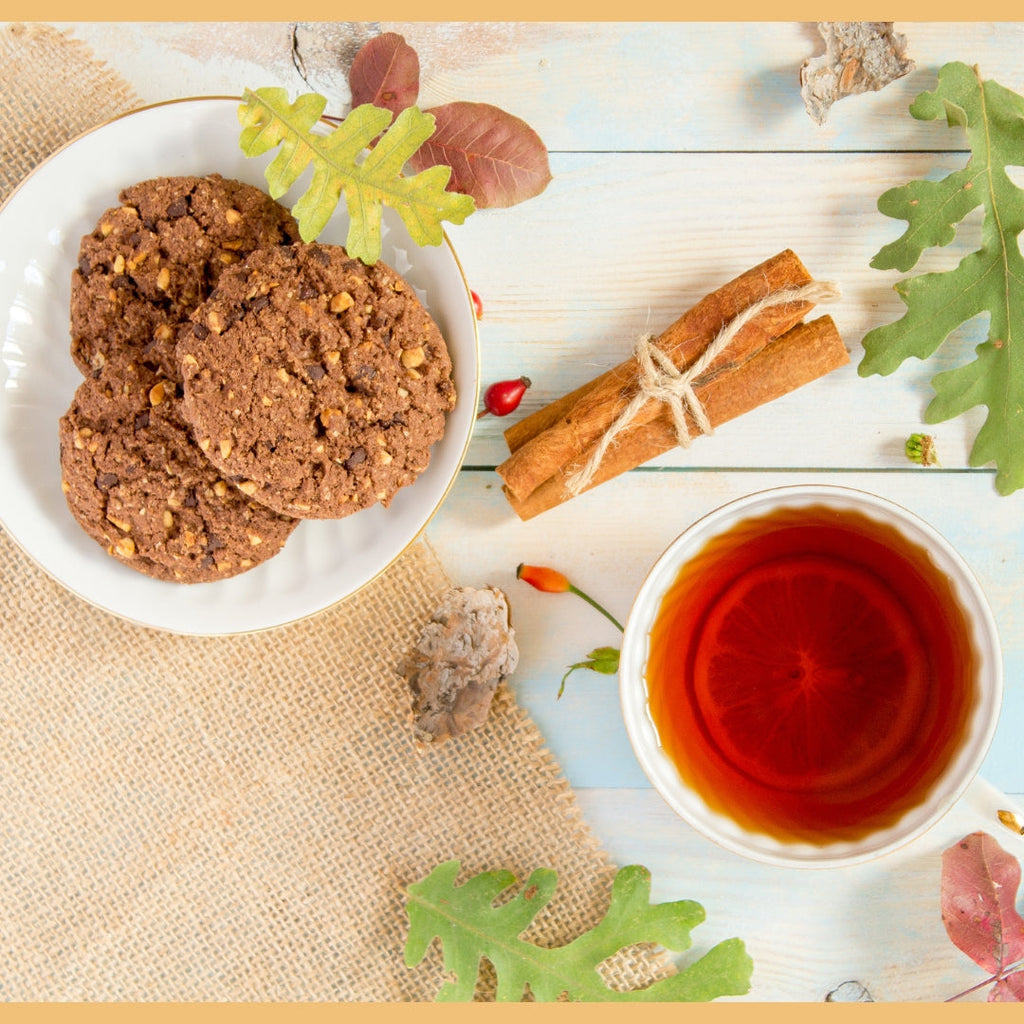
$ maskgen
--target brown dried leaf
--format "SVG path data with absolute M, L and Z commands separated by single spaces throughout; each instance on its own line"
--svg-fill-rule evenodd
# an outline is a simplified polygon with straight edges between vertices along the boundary
M 483 725 L 487 718 L 497 686 L 513 672 L 518 662 L 518 650 L 509 618 L 509 608 L 505 594 L 496 587 L 449 589 L 397 671 L 407 680 L 412 694 L 415 735 L 424 742 L 438 742 Z
M 398 33 L 384 33 L 371 39 L 359 49 L 351 65 L 349 75 L 353 109 L 365 103 L 390 110 L 396 117 L 402 110 L 415 104 L 418 96 L 420 70 L 417 52 Z
M 430 108 L 428 112 L 435 117 L 435 132 L 410 159 L 410 166 L 418 171 L 435 164 L 445 164 L 453 169 L 448 189 L 471 195 L 478 207 L 508 207 L 540 194 L 551 179 L 547 150 L 537 133 L 523 120 L 493 105 L 477 102 L 458 101 Z
M 997 816 L 999 821 L 1003 825 L 1019 835 L 1024 835 L 1024 828 L 1014 812 L 1007 810 L 997 810 Z
M 909 73 L 915 66 L 913 61 L 905 56 L 906 38 L 894 31 L 892 22 L 820 22 L 818 28 L 826 44 L 826 54 L 806 60 L 800 70 L 801 92 L 809 115 L 820 125 L 825 123 L 832 103 L 844 96 L 879 90 L 891 82 Z

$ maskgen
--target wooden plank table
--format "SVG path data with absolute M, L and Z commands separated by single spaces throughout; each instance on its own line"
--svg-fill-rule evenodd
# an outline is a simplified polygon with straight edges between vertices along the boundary
M 850 365 L 693 443 L 524 524 L 510 512 L 493 467 L 505 457 L 501 420 L 480 420 L 462 473 L 426 534 L 455 581 L 503 587 L 511 598 L 523 658 L 511 686 L 538 723 L 577 794 L 590 824 L 618 863 L 644 863 L 654 872 L 656 899 L 695 898 L 709 915 L 695 938 L 699 946 L 736 934 L 745 939 L 755 961 L 753 998 L 818 1001 L 847 980 L 860 981 L 876 999 L 942 1000 L 981 980 L 981 973 L 946 939 L 939 916 L 939 852 L 965 833 L 983 827 L 1022 857 L 1024 844 L 994 822 L 994 808 L 1009 794 L 1024 794 L 1019 738 L 1024 722 L 1024 494 L 997 496 L 992 468 L 969 469 L 968 455 L 980 412 L 933 427 L 942 467 L 923 469 L 907 462 L 902 444 L 922 427 L 932 373 L 967 359 L 988 325 L 969 323 L 929 363 L 909 363 L 889 378 L 858 378 L 863 333 L 902 314 L 893 286 L 900 274 L 870 269 L 870 259 L 903 225 L 876 212 L 877 197 L 889 187 L 959 167 L 967 159 L 963 132 L 909 117 L 908 104 L 950 59 L 978 65 L 984 77 L 1024 92 L 1024 24 L 902 24 L 917 69 L 881 92 L 842 100 L 822 128 L 812 123 L 799 96 L 798 67 L 823 47 L 814 24 L 218 24 L 67 24 L 150 102 L 273 84 L 328 94 L 337 113 L 348 108 L 347 59 L 375 31 L 399 30 L 418 51 L 422 70 L 421 106 L 463 98 L 496 103 L 533 124 L 550 150 L 554 179 L 542 196 L 511 209 L 482 211 L 449 232 L 471 286 L 482 297 L 483 382 L 526 374 L 534 381 L 521 410 L 533 411 L 621 360 L 639 332 L 661 329 L 708 291 L 785 247 L 795 249 L 816 277 L 838 282 L 844 299 L 830 309 L 851 352 Z M 797 482 L 831 482 L 863 488 L 900 502 L 950 537 L 978 575 L 995 612 L 1005 652 L 1004 713 L 980 781 L 932 833 L 903 851 L 861 868 L 797 872 L 754 864 L 719 849 L 678 820 L 647 783 L 625 737 L 615 679 L 577 672 L 556 701 L 561 673 L 593 647 L 618 642 L 614 628 L 580 601 L 536 593 L 514 577 L 520 561 L 556 566 L 621 618 L 658 553 L 693 520 L 725 501 L 764 487 Z M 925 258 L 922 269 L 947 269 L 978 244 L 980 221 L 974 217 L 954 244 Z

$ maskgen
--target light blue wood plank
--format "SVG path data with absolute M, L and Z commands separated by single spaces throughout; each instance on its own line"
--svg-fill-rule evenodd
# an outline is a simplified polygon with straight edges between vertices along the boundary
M 717 942 L 735 936 L 743 940 L 754 962 L 752 1000 L 822 1002 L 831 990 L 852 979 L 866 986 L 876 1001 L 942 1001 L 985 980 L 985 974 L 951 943 L 942 925 L 939 900 L 942 851 L 977 829 L 989 831 L 1006 850 L 1019 854 L 1023 843 L 995 822 L 995 812 L 1007 800 L 986 784 L 978 784 L 925 836 L 901 850 L 873 862 L 850 868 L 817 870 L 768 868 L 718 848 L 677 818 L 653 791 L 577 789 L 577 798 L 586 819 L 616 864 L 642 863 L 652 871 L 652 901 L 695 899 L 705 907 L 706 921 L 693 931 L 694 947 L 682 962 L 690 962 Z M 984 990 L 971 998 L 984 1001 Z
M 983 75 L 1019 91 L 1024 88 L 1019 59 L 1024 27 L 1016 23 L 901 23 L 916 70 L 879 92 L 846 98 L 835 105 L 825 127 L 815 125 L 805 111 L 799 92 L 799 66 L 825 48 L 813 23 L 789 22 L 462 23 L 430 22 L 237 23 L 200 32 L 190 23 L 67 23 L 138 90 L 145 102 L 210 93 L 237 94 L 244 88 L 281 84 L 293 94 L 313 89 L 330 97 L 330 111 L 343 115 L 349 107 L 348 64 L 361 43 L 378 31 L 400 31 L 418 51 L 421 67 L 421 107 L 462 99 L 494 103 L 529 121 L 552 151 L 822 151 L 956 148 L 953 134 L 937 125 L 922 126 L 906 113 L 910 102 L 921 90 L 933 88 L 938 68 L 951 59 L 979 65 Z
M 485 382 L 527 374 L 534 383 L 513 419 L 533 411 L 627 358 L 639 334 L 662 330 L 706 294 L 784 248 L 793 248 L 816 278 L 837 282 L 842 300 L 815 311 L 832 315 L 851 354 L 851 364 L 773 404 L 736 420 L 686 451 L 665 456 L 660 463 L 690 466 L 904 467 L 903 441 L 921 427 L 934 373 L 970 359 L 988 327 L 981 316 L 958 329 L 928 361 L 909 360 L 889 377 L 858 378 L 862 336 L 872 328 L 898 319 L 906 309 L 892 287 L 904 274 L 874 270 L 869 264 L 880 247 L 900 234 L 905 224 L 877 213 L 877 198 L 890 186 L 963 166 L 963 155 L 906 154 L 573 154 L 554 159 L 555 179 L 543 195 L 509 211 L 484 210 L 450 233 L 470 284 L 482 296 L 484 315 L 480 324 Z M 965 466 L 981 417 L 975 409 L 967 416 L 933 427 L 944 467 Z M 952 268 L 979 244 L 978 223 L 970 220 L 948 247 L 927 253 L 913 273 Z M 468 462 L 492 466 L 508 455 L 500 434 L 508 422 L 491 418 L 477 424 Z M 745 187 L 756 179 L 757 192 Z
M 804 109 L 798 74 L 803 62 L 825 50 L 814 23 L 762 22 L 511 24 L 466 26 L 394 25 L 419 49 L 423 71 L 423 105 L 468 97 L 508 106 L 536 128 L 554 151 L 861 150 L 951 147 L 948 130 L 923 130 L 906 112 L 911 101 L 921 90 L 934 88 L 937 70 L 950 59 L 979 65 L 984 76 L 1019 90 L 1024 84 L 1018 57 L 1024 30 L 1019 24 L 901 24 L 916 70 L 880 91 L 844 99 L 834 105 L 826 126 L 816 126 Z
M 1024 720 L 1024 605 L 1020 599 L 1021 497 L 1001 498 L 994 493 L 990 474 L 916 470 L 900 473 L 812 473 L 799 470 L 788 472 L 728 472 L 630 473 L 523 524 L 514 516 L 502 496 L 497 476 L 486 472 L 462 472 L 440 516 L 428 527 L 428 537 L 457 583 L 499 586 L 509 594 L 522 658 L 511 684 L 518 698 L 534 717 L 573 785 L 605 787 L 646 785 L 623 729 L 615 679 L 581 671 L 570 678 L 564 699 L 555 698 L 564 669 L 596 646 L 618 643 L 614 626 L 572 595 L 541 594 L 514 577 L 518 562 L 549 565 L 560 570 L 623 621 L 638 588 L 658 556 L 688 524 L 726 501 L 767 487 L 804 482 L 831 483 L 865 489 L 894 500 L 929 522 L 955 545 L 983 585 L 1001 634 L 1006 670 L 1005 707 L 983 774 L 996 786 L 1010 792 L 1024 792 L 1024 763 L 1019 756 L 1020 721 Z

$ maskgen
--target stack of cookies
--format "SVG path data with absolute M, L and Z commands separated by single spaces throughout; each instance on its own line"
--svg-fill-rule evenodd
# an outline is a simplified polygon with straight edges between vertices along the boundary
M 228 578 L 260 564 L 280 551 L 302 518 L 338 518 L 379 503 L 385 506 L 424 470 L 456 399 L 448 351 L 438 328 L 404 279 L 383 263 L 367 267 L 337 246 L 301 243 L 291 214 L 255 187 L 212 176 L 153 179 L 126 189 L 82 242 L 71 290 L 71 357 L 85 376 L 59 426 L 63 486 L 69 508 L 83 528 L 115 558 L 153 578 L 190 583 Z

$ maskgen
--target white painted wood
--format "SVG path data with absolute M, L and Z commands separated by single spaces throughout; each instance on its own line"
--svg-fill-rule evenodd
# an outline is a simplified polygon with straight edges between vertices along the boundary
M 175 22 L 77 23 L 67 25 L 132 82 L 146 101 L 210 92 L 236 94 L 244 86 L 279 84 L 294 92 L 314 89 L 330 96 L 339 113 L 348 105 L 347 62 L 360 43 L 376 31 L 399 31 L 416 48 L 421 60 L 421 106 L 466 99 L 498 104 L 533 124 L 551 151 L 759 151 L 952 149 L 946 128 L 915 122 L 905 111 L 918 92 L 934 87 L 937 70 L 950 59 L 978 65 L 983 75 L 1017 90 L 1024 86 L 1019 60 L 1024 28 L 1020 23 L 901 23 L 916 70 L 880 92 L 845 99 L 835 105 L 824 128 L 812 123 L 799 96 L 799 67 L 825 48 L 813 23 L 767 21 L 754 24 L 729 22 L 609 23 L 297 23 L 294 34 L 306 81 L 292 62 L 292 23 L 237 23 L 212 31 L 209 26 Z
M 548 145 L 555 178 L 543 196 L 511 209 L 483 211 L 448 232 L 485 310 L 480 327 L 484 382 L 528 373 L 535 382 L 519 414 L 531 411 L 621 360 L 638 332 L 661 329 L 702 295 L 785 246 L 795 249 L 816 276 L 840 283 L 844 299 L 830 309 L 852 354 L 851 366 L 526 524 L 511 514 L 493 467 L 504 457 L 503 420 L 480 420 L 463 473 L 426 535 L 456 582 L 500 585 L 510 596 L 523 659 L 510 685 L 538 723 L 579 797 L 588 820 L 616 863 L 645 863 L 654 873 L 656 899 L 696 898 L 709 914 L 695 936 L 698 951 L 733 934 L 746 939 L 756 964 L 755 998 L 816 1001 L 847 979 L 862 981 L 879 1000 L 941 1000 L 979 980 L 978 971 L 945 937 L 938 915 L 938 857 L 945 845 L 974 828 L 999 829 L 992 819 L 993 792 L 981 783 L 930 835 L 890 859 L 844 872 L 789 872 L 761 867 L 718 849 L 682 825 L 649 787 L 624 736 L 615 678 L 574 673 L 560 702 L 554 698 L 564 669 L 596 646 L 618 643 L 615 628 L 571 595 L 542 595 L 514 578 L 521 560 L 558 567 L 622 619 L 649 566 L 685 525 L 726 500 L 769 486 L 808 481 L 855 485 L 901 502 L 948 535 L 974 569 L 992 604 L 1004 646 L 1006 693 L 1003 716 L 982 776 L 1000 791 L 1024 794 L 1019 736 L 1024 724 L 1024 496 L 996 497 L 991 469 L 964 470 L 981 411 L 934 428 L 943 468 L 924 470 L 908 464 L 901 451 L 906 435 L 921 428 L 931 374 L 964 358 L 984 335 L 985 324 L 970 324 L 931 361 L 906 366 L 886 380 L 856 375 L 863 333 L 902 314 L 892 286 L 900 275 L 870 269 L 872 255 L 903 228 L 878 214 L 875 203 L 886 187 L 952 170 L 965 160 L 963 136 L 941 124 L 914 121 L 906 107 L 949 59 L 978 64 L 984 76 L 1024 92 L 1024 24 L 901 24 L 918 69 L 882 92 L 840 101 L 823 128 L 812 124 L 798 95 L 799 64 L 822 48 L 811 23 L 423 23 L 218 24 L 94 22 L 64 25 L 132 83 L 145 102 L 273 84 L 328 94 L 338 113 L 348 107 L 347 62 L 363 40 L 378 30 L 400 30 L 421 55 L 423 106 L 463 98 L 495 103 L 531 122 Z M 950 248 L 927 256 L 920 269 L 949 268 L 979 241 L 976 220 Z
M 911 359 L 891 377 L 858 378 L 862 338 L 869 329 L 899 319 L 906 308 L 892 288 L 905 274 L 870 268 L 878 248 L 899 236 L 907 225 L 877 213 L 877 197 L 889 187 L 962 165 L 963 157 L 910 154 L 714 154 L 577 154 L 555 158 L 555 179 L 543 195 L 510 211 L 484 210 L 449 232 L 470 283 L 483 299 L 482 337 L 485 382 L 527 374 L 533 382 L 519 413 L 527 414 L 627 358 L 638 334 L 662 330 L 704 295 L 784 248 L 793 248 L 816 278 L 839 283 L 843 299 L 815 311 L 833 316 L 851 356 L 850 365 L 764 409 L 740 418 L 689 450 L 659 459 L 661 464 L 709 466 L 901 467 L 906 435 L 922 428 L 933 373 L 972 358 L 974 346 L 984 339 L 988 323 L 979 317 L 954 334 L 927 363 Z M 965 420 L 935 426 L 943 466 L 964 466 L 980 417 L 973 414 Z M 978 244 L 978 223 L 968 222 L 954 244 L 925 254 L 915 271 L 951 269 Z M 479 423 L 469 457 L 472 464 L 497 464 L 508 454 L 500 434 L 507 422 L 487 418 Z
M 716 943 L 732 937 L 742 938 L 754 963 L 751 999 L 820 1002 L 843 982 L 858 980 L 877 1001 L 944 1001 L 985 980 L 985 974 L 951 943 L 943 928 L 939 901 L 942 851 L 979 828 L 993 834 L 1005 849 L 1024 856 L 1024 842 L 994 822 L 995 812 L 1006 804 L 1005 797 L 981 782 L 926 836 L 879 860 L 851 868 L 815 870 L 766 867 L 721 850 L 677 818 L 652 790 L 580 789 L 576 794 L 585 816 L 617 864 L 642 863 L 652 872 L 652 901 L 694 899 L 704 907 L 707 919 L 693 931 L 694 946 L 680 961 L 689 964 Z M 968 1001 L 984 1000 L 987 990 L 974 994 Z
M 639 332 L 662 329 L 703 294 L 784 247 L 794 248 L 815 275 L 841 284 L 845 298 L 830 310 L 851 353 L 851 365 L 782 401 L 728 425 L 713 440 L 660 458 L 657 465 L 713 466 L 902 467 L 902 441 L 922 425 L 933 373 L 968 359 L 986 329 L 981 319 L 963 327 L 927 363 L 910 362 L 888 379 L 856 377 L 864 332 L 898 318 L 905 308 L 891 287 L 903 275 L 870 269 L 871 257 L 904 226 L 876 212 L 877 197 L 889 187 L 961 166 L 964 154 L 791 152 L 832 146 L 805 114 L 795 93 L 785 103 L 802 145 L 773 136 L 779 117 L 736 123 L 759 90 L 739 83 L 759 76 L 777 83 L 777 68 L 814 40 L 816 29 L 790 22 L 764 25 L 630 25 L 620 46 L 612 25 L 397 25 L 422 52 L 425 103 L 472 95 L 510 106 L 504 97 L 530 95 L 524 64 L 548 62 L 537 74 L 563 67 L 564 104 L 547 94 L 543 110 L 523 114 L 540 126 L 552 117 L 573 119 L 612 132 L 605 142 L 573 141 L 578 149 L 755 149 L 763 152 L 581 152 L 552 154 L 555 179 L 542 196 L 512 209 L 480 211 L 463 226 L 448 229 L 472 286 L 483 298 L 484 381 L 528 374 L 535 384 L 521 407 L 524 415 L 621 360 Z M 187 24 L 76 26 L 149 100 L 204 91 L 227 92 L 262 80 L 301 84 L 291 58 L 291 29 L 285 25 L 237 25 L 218 35 Z M 943 128 L 926 143 L 905 134 L 915 123 L 898 110 L 865 110 L 861 104 L 892 103 L 898 82 L 882 93 L 843 101 L 857 137 L 841 148 L 878 150 L 889 146 L 956 148 L 963 139 Z M 936 63 L 968 39 L 1002 72 L 1024 36 L 1021 26 L 913 25 L 912 35 Z M 629 138 L 655 96 L 694 92 L 724 109 L 703 113 L 697 141 Z M 295 29 L 308 58 L 303 67 L 319 89 L 347 90 L 338 54 L 352 50 L 370 29 L 345 23 Z M 936 437 L 944 467 L 964 467 L 984 410 L 929 429 Z M 483 420 L 467 457 L 471 465 L 495 465 L 505 457 L 501 421 Z M 914 272 L 951 267 L 978 243 L 976 217 L 951 247 L 927 254 Z M 430 98 L 431 56 L 454 80 Z M 612 59 L 628 70 L 595 91 L 596 67 L 604 76 Z M 590 110 L 583 97 L 605 98 L 611 81 L 616 83 L 618 102 Z M 648 79 L 655 74 L 672 83 L 656 91 Z M 880 130 L 897 119 L 902 127 L 894 136 Z M 659 118 L 674 123 L 656 103 Z
M 505 105 L 537 127 L 550 149 L 576 151 L 741 150 L 776 151 L 949 148 L 940 131 L 923 136 L 905 111 L 919 91 L 933 88 L 939 67 L 952 59 L 978 65 L 983 75 L 1018 89 L 1023 83 L 1018 55 L 1024 29 L 1020 24 L 900 24 L 916 69 L 881 92 L 846 99 L 835 105 L 825 126 L 818 126 L 807 116 L 799 92 L 799 70 L 804 61 L 825 51 L 814 23 L 770 22 L 755 23 L 609 23 L 497 26 L 394 25 L 422 53 L 423 105 L 468 97 Z
M 619 635 L 605 619 L 572 595 L 541 594 L 514 577 L 519 562 L 557 567 L 623 622 L 646 574 L 665 548 L 691 523 L 713 509 L 746 493 L 794 483 L 831 483 L 868 490 L 893 500 L 925 519 L 955 545 L 981 582 L 997 621 L 1003 647 L 1006 681 L 1003 716 L 982 773 L 1005 792 L 1024 793 L 1024 776 L 1019 739 L 1024 710 L 1024 606 L 1021 600 L 1021 497 L 997 498 L 989 474 L 927 470 L 909 465 L 898 472 L 713 471 L 630 472 L 524 524 L 515 517 L 501 493 L 499 478 L 491 471 L 463 472 L 427 535 L 453 579 L 460 584 L 494 584 L 508 593 L 523 659 L 510 685 L 541 727 L 573 785 L 593 787 L 646 786 L 626 738 L 619 709 L 616 679 L 587 672 L 574 673 L 561 700 L 555 699 L 562 673 L 596 646 L 617 644 Z

